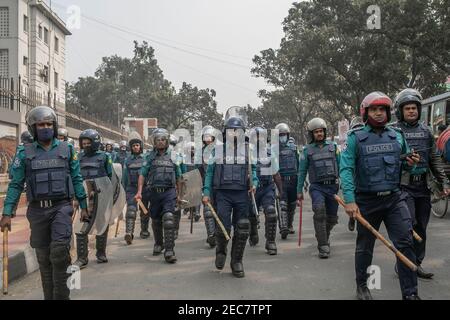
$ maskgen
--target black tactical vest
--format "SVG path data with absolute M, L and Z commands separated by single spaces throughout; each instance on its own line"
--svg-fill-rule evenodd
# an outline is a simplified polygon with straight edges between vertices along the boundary
M 28 187 L 27 192 L 27 197 L 29 202 L 36 201 L 70 199 L 74 194 L 73 186 L 70 171 L 70 149 L 67 142 L 60 142 L 58 146 L 48 151 L 38 147 L 33 144 L 25 144 L 25 151 L 26 161 L 25 159 L 26 182 Z
M 136 189 L 137 188 L 140 171 L 143 165 L 144 159 L 142 155 L 137 156 L 137 157 L 131 155 L 127 157 L 126 161 L 126 165 L 128 177 L 128 181 L 127 190 L 130 188 Z
M 336 146 L 332 144 L 325 145 L 321 148 L 312 144 L 307 146 L 307 154 L 309 165 L 308 171 L 309 179 L 310 183 L 315 183 L 327 181 L 332 180 L 336 180 L 339 176 L 337 163 L 336 158 Z
M 420 156 L 420 160 L 416 167 L 417 168 L 428 168 L 429 164 L 432 142 L 433 138 L 429 129 L 422 123 L 420 123 L 413 127 L 407 125 L 403 122 L 400 122 L 395 125 L 400 128 L 403 132 L 408 144 L 411 149 L 417 150 Z
M 93 156 L 88 156 L 83 152 L 80 156 L 80 170 L 84 180 L 89 179 L 93 179 L 108 176 L 108 174 L 105 168 L 105 163 L 107 159 L 106 153 L 102 152 L 96 152 Z
M 238 149 L 236 148 L 234 157 L 227 158 L 225 145 L 224 144 L 223 159 L 222 164 L 218 164 L 216 159 L 213 182 L 214 189 L 244 190 L 249 188 L 248 179 L 248 175 L 249 171 L 247 151 L 246 153 L 241 155 L 237 155 Z
M 281 176 L 294 176 L 298 174 L 298 166 L 297 149 L 296 145 L 291 144 L 287 144 L 283 145 L 280 144 L 279 164 L 280 168 L 279 172 Z
M 151 188 L 170 188 L 175 187 L 176 183 L 176 176 L 175 165 L 172 161 L 170 151 L 166 154 L 162 155 L 155 151 L 150 155 L 151 163 L 150 169 L 148 175 L 148 183 Z

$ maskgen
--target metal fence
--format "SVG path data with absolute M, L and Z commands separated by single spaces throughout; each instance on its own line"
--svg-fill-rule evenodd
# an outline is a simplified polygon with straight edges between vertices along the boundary
M 26 86 L 22 85 L 22 80 L 20 76 L 18 79 L 0 77 L 0 108 L 4 108 L 18 112 L 27 112 L 34 107 L 40 105 L 46 105 L 52 107 L 55 111 L 57 115 L 59 123 L 65 123 L 66 127 L 80 130 L 91 129 L 96 129 L 104 139 L 108 139 L 116 141 L 126 139 L 126 135 L 120 128 L 113 124 L 104 121 L 100 119 L 100 115 L 95 115 L 91 114 L 84 109 L 77 106 L 65 105 L 56 99 L 56 94 L 52 95 L 50 91 L 46 94 L 40 93 L 30 89 Z M 64 109 L 65 112 L 59 111 Z

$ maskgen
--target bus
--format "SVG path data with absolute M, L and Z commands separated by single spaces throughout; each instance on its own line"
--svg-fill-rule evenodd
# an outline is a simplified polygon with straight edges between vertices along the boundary
M 450 125 L 450 91 L 436 96 L 434 96 L 426 99 L 422 101 L 422 109 L 421 120 L 425 122 L 432 130 L 433 133 L 436 138 L 438 137 L 438 126 L 442 124 L 446 125 L 446 126 Z

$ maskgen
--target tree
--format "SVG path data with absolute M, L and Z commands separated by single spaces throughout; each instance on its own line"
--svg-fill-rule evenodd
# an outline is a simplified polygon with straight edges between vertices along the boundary
M 449 73 L 450 31 L 448 1 L 428 0 L 381 0 L 377 2 L 381 10 L 381 29 L 370 30 L 367 26 L 368 15 L 366 11 L 373 1 L 360 0 L 356 1 L 312 0 L 314 1 L 294 3 L 283 23 L 284 36 L 278 49 L 271 49 L 264 50 L 252 60 L 256 66 L 251 70 L 256 77 L 263 77 L 270 84 L 274 85 L 277 91 L 276 95 L 286 95 L 283 99 L 290 102 L 279 107 L 286 109 L 296 108 L 300 113 L 309 114 L 304 100 L 310 101 L 318 110 L 316 114 L 326 118 L 337 113 L 343 118 L 350 120 L 353 115 L 357 114 L 358 108 L 364 96 L 372 91 L 378 90 L 393 96 L 405 87 L 414 87 L 427 96 L 438 94 L 445 90 L 442 85 Z M 290 114 L 290 110 L 283 110 L 282 115 Z
M 161 127 L 165 127 L 172 130 L 183 126 L 191 127 L 194 120 L 201 120 L 208 124 L 217 122 L 221 117 L 217 110 L 217 103 L 214 99 L 217 93 L 212 89 L 200 89 L 184 82 L 178 94 L 169 80 L 165 79 L 162 71 L 157 62 L 154 49 L 145 42 L 140 44 L 135 40 L 134 45 L 134 55 L 131 59 L 117 56 L 104 57 L 94 76 L 81 78 L 76 82 L 67 86 L 67 105 L 71 108 L 82 108 L 90 114 L 102 114 L 102 120 L 114 123 L 121 121 L 128 113 L 136 117 L 156 117 Z

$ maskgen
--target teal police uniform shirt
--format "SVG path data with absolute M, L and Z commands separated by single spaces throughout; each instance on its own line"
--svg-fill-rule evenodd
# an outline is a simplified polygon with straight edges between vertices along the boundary
M 373 132 L 373 129 L 369 125 L 365 125 L 363 128 L 352 130 L 348 132 L 347 141 L 341 153 L 340 162 L 340 179 L 345 203 L 355 203 L 355 184 L 354 180 L 357 151 L 357 145 L 355 131 L 358 130 L 364 130 L 368 132 Z M 397 140 L 401 147 L 401 153 L 404 154 L 409 153 L 410 149 L 402 132 L 398 129 L 390 127 L 386 127 L 384 130 L 390 129 L 395 130 Z M 402 170 L 413 171 L 417 166 L 410 167 L 405 160 L 402 164 Z
M 21 194 L 23 192 L 25 180 L 25 151 L 22 145 L 18 150 L 11 168 L 12 179 L 8 187 L 8 188 L 4 204 L 3 215 L 10 216 L 12 213 L 14 208 L 18 202 Z M 86 195 L 83 185 L 83 180 L 80 171 L 80 166 L 77 154 L 72 145 L 69 144 L 70 156 L 70 172 L 76 197 L 82 209 L 87 208 Z M 61 142 L 57 139 L 53 139 L 51 149 L 57 147 Z M 44 148 L 38 143 L 33 141 L 33 144 L 39 148 Z
M 308 153 L 308 146 L 313 146 L 315 147 L 319 145 L 318 143 L 314 143 L 307 145 L 304 147 L 300 156 L 299 163 L 298 179 L 297 186 L 297 193 L 303 193 L 303 189 L 306 178 L 308 171 L 309 166 Z M 336 155 L 336 160 L 339 171 L 341 158 L 340 153 L 338 146 L 335 142 L 327 141 L 326 140 L 323 144 L 323 148 L 324 147 L 328 145 L 333 144 L 335 145 Z

